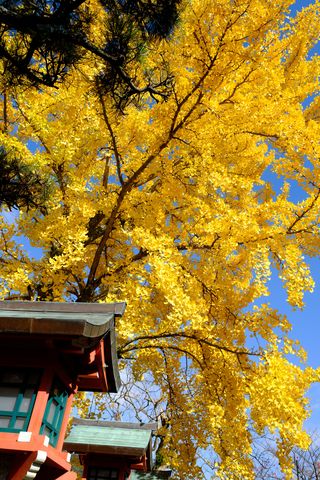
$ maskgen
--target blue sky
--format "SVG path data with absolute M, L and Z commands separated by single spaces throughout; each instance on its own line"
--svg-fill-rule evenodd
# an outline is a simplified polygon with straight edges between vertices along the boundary
M 308 354 L 308 365 L 315 368 L 320 367 L 320 258 L 310 260 L 312 274 L 316 284 L 314 291 L 305 295 L 305 308 L 302 310 L 293 310 L 291 306 L 287 303 L 285 290 L 284 290 L 280 279 L 275 275 L 273 276 L 269 286 L 270 294 L 266 299 L 271 305 L 282 313 L 286 314 L 292 323 L 293 327 L 290 337 L 298 339 Z M 320 384 L 315 384 L 310 390 L 309 395 L 311 406 L 313 411 L 311 416 L 306 423 L 306 428 L 311 432 L 317 429 L 320 431 Z
M 269 286 L 270 292 L 270 296 L 266 299 L 271 305 L 282 313 L 286 314 L 293 326 L 291 337 L 299 340 L 308 354 L 308 364 L 315 368 L 320 367 L 320 256 L 316 259 L 310 259 L 311 271 L 316 284 L 314 291 L 305 295 L 305 308 L 302 310 L 293 310 L 286 300 L 286 293 L 282 286 L 280 279 L 275 275 L 273 276 Z M 313 412 L 306 424 L 308 430 L 313 431 L 317 428 L 320 432 L 320 384 L 315 384 L 310 390 L 309 394 L 311 405 Z M 291 7 L 292 14 L 314 2 L 307 0 L 297 0 Z M 294 189 L 292 191 L 293 200 L 299 200 L 300 192 Z M 317 46 L 312 53 L 320 53 L 319 41 Z

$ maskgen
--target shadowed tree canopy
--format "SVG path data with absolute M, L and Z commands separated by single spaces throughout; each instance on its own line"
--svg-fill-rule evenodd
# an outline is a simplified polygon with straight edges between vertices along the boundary
M 140 66 L 148 45 L 168 37 L 172 32 L 178 18 L 177 7 L 181 0 L 99 0 L 95 1 L 84 0 L 3 0 L 0 6 L 0 55 L 5 84 L 10 85 L 18 85 L 25 84 L 39 87 L 44 86 L 57 87 L 65 78 L 72 67 L 78 66 L 85 60 L 99 66 L 92 79 L 102 93 L 110 95 L 118 108 L 123 109 L 132 97 L 136 98 L 148 93 L 155 98 L 166 98 L 170 90 L 172 79 L 164 63 L 157 65 L 154 69 L 146 71 Z M 98 10 L 94 11 L 92 7 L 96 2 Z
M 115 107 L 121 111 L 132 101 L 138 103 L 143 96 L 148 96 L 155 100 L 166 99 L 172 90 L 173 80 L 166 63 L 160 58 L 157 64 L 148 69 L 144 69 L 143 58 L 149 47 L 161 40 L 169 37 L 178 18 L 178 5 L 181 0 L 100 0 L 96 2 L 88 0 L 3 0 L 0 6 L 0 59 L 2 59 L 2 89 L 5 98 L 4 129 L 6 125 L 7 90 L 15 86 L 58 87 L 66 78 L 71 68 L 80 67 L 83 62 L 90 62 L 95 68 L 95 74 L 89 75 L 92 87 L 99 96 L 112 98 Z M 47 187 L 46 182 L 30 170 L 23 160 L 13 156 L 2 147 L 0 154 L 0 204 L 12 208 L 19 208 L 23 206 L 38 205 L 45 199 L 43 192 Z
M 269 280 L 276 276 L 281 280 L 292 308 L 303 308 L 304 294 L 314 287 L 308 259 L 320 255 L 320 167 L 318 74 L 320 63 L 312 48 L 320 37 L 319 0 L 292 17 L 288 16 L 291 0 L 187 0 L 169 42 L 157 40 L 136 65 L 139 83 L 143 72 L 154 72 L 163 61 L 176 79 L 166 103 L 153 101 L 141 94 L 138 108 L 131 102 L 122 116 L 114 107 L 114 98 L 92 88 L 92 80 L 100 77 L 105 63 L 87 53 L 57 90 L 43 85 L 41 89 L 11 88 L 1 100 L 3 113 L 0 143 L 12 157 L 20 159 L 51 185 L 44 211 L 36 206 L 22 207 L 17 216 L 0 215 L 0 298 L 26 298 L 30 300 L 94 302 L 127 301 L 126 315 L 117 321 L 117 345 L 123 376 L 127 377 L 119 397 L 94 396 L 92 414 L 126 417 L 126 406 L 142 421 L 162 420 L 158 461 L 172 465 L 176 479 L 255 480 L 254 445 L 257 437 L 271 436 L 283 480 L 292 480 L 293 447 L 307 448 L 310 441 L 303 424 L 309 413 L 307 391 L 311 384 L 319 380 L 319 371 L 308 367 L 304 350 L 290 335 L 290 320 L 268 303 Z M 90 1 L 92 19 L 89 41 L 105 37 L 106 8 L 94 0 Z M 77 406 L 85 415 L 91 397 L 77 399 Z M 291 188 L 298 189 L 299 197 L 292 195 Z
M 35 171 L 32 165 L 27 165 L 18 157 L 12 156 L 2 147 L 0 147 L 0 207 L 6 206 L 9 209 L 38 207 L 41 211 L 45 210 L 45 204 L 49 191 L 49 182 L 42 177 L 39 173 Z

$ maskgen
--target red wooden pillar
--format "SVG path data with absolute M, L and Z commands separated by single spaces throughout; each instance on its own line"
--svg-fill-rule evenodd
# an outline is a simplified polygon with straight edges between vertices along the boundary
M 18 462 L 15 463 L 13 467 L 12 467 L 7 480 L 19 480 L 24 479 L 27 473 L 30 472 L 30 468 L 34 463 L 37 458 L 38 454 L 38 452 L 32 452 L 27 455 L 25 459 L 22 463 Z M 36 473 L 35 471 L 32 473 Z
M 66 473 L 56 478 L 58 479 L 55 480 L 76 480 L 77 478 L 77 476 L 75 472 L 66 472 Z
M 51 387 L 53 380 L 54 373 L 52 368 L 47 368 L 44 372 L 40 382 L 39 388 L 36 399 L 33 409 L 33 413 L 31 417 L 28 429 L 29 432 L 40 432 L 40 429 L 45 410 L 48 400 Z

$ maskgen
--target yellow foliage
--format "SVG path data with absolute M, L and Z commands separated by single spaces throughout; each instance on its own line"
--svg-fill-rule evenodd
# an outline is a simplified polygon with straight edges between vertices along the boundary
M 139 107 L 130 104 L 124 116 L 115 112 L 107 99 L 98 98 L 86 83 L 95 67 L 89 57 L 59 90 L 10 91 L 9 133 L 1 133 L 1 143 L 16 150 L 52 180 L 52 191 L 44 210 L 22 211 L 12 223 L 5 214 L 1 221 L 1 298 L 17 294 L 36 300 L 127 301 L 126 316 L 117 324 L 119 352 L 124 360 L 129 358 L 137 379 L 148 373 L 160 387 L 165 400 L 169 424 L 163 454 L 183 479 L 203 478 L 198 458 L 200 451 L 211 445 L 219 458 L 219 478 L 254 479 L 251 455 L 253 430 L 261 434 L 267 429 L 277 438 L 279 462 L 286 478 L 290 479 L 290 451 L 293 446 L 306 447 L 309 441 L 302 425 L 309 413 L 305 392 L 318 377 L 318 372 L 291 364 L 286 358 L 287 352 L 304 358 L 304 352 L 288 338 L 290 321 L 258 299 L 267 295 L 272 271 L 277 268 L 292 307 L 303 307 L 303 295 L 314 288 L 306 257 L 319 254 L 319 223 L 320 179 L 319 156 L 319 100 L 315 98 L 318 87 L 319 59 L 307 55 L 319 36 L 318 1 L 293 19 L 288 18 L 289 1 L 253 0 L 190 0 L 182 7 L 181 20 L 170 42 L 159 42 L 143 60 L 143 68 L 152 68 L 163 57 L 176 79 L 169 101 L 157 103 L 143 96 Z M 98 39 L 104 16 L 94 0 L 87 3 L 96 16 L 91 35 Z M 282 192 L 274 192 L 265 172 L 272 171 L 286 179 Z M 304 192 L 304 199 L 297 204 L 290 199 L 290 185 L 294 181 Z M 39 251 L 35 258 L 22 248 L 23 236 Z M 27 148 L 29 140 L 35 141 L 38 149 Z M 312 103 L 305 109 L 304 99 Z M 82 410 L 87 400 L 81 399 Z

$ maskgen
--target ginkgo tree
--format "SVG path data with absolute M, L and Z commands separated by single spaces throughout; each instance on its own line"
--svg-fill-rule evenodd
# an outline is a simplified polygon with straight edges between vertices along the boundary
M 7 120 L 0 137 L 4 149 L 40 176 L 50 192 L 41 208 L 32 205 L 21 209 L 14 221 L 4 213 L 1 219 L 1 297 L 33 300 L 94 302 L 127 301 L 126 315 L 117 324 L 119 359 L 140 390 L 152 380 L 156 393 L 152 397 L 146 389 L 146 411 L 149 418 L 164 413 L 160 457 L 173 468 L 178 479 L 210 478 L 202 467 L 201 458 L 207 459 L 211 448 L 218 462 L 212 464 L 212 478 L 255 479 L 252 439 L 268 431 L 276 443 L 279 462 L 285 479 L 291 479 L 291 448 L 307 448 L 310 441 L 302 426 L 310 411 L 305 393 L 312 382 L 318 381 L 319 373 L 306 365 L 304 351 L 290 336 L 290 320 L 259 299 L 267 296 L 271 275 L 279 274 L 291 305 L 302 309 L 304 292 L 314 289 L 307 259 L 318 254 L 320 185 L 319 170 L 319 105 L 318 88 L 319 58 L 311 52 L 319 36 L 319 0 L 293 17 L 289 15 L 290 0 L 192 0 L 181 3 L 180 21 L 169 40 L 156 43 L 142 61 L 149 72 L 164 60 L 175 80 L 172 93 L 166 102 L 158 102 L 146 93 L 137 104 L 128 105 L 124 115 L 115 110 L 109 97 L 90 87 L 97 65 L 88 57 L 58 90 L 12 88 L 3 101 Z M 283 187 L 275 192 L 269 179 L 271 171 L 283 179 Z M 296 203 L 289 192 L 294 184 L 303 192 L 303 199 Z M 99 398 L 99 408 L 109 408 L 110 399 Z M 298 360 L 291 364 L 287 354 L 295 354 Z M 37 251 L 23 247 L 26 240 Z M 96 3 L 89 4 L 94 16 Z M 87 403 L 79 398 L 79 409 Z

